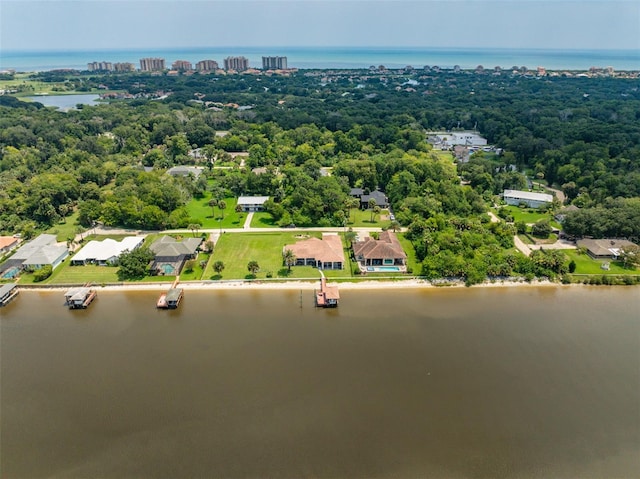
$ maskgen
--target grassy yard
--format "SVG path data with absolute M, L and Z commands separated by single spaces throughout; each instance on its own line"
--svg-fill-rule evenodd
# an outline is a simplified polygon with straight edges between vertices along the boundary
M 221 215 L 221 209 L 217 207 L 213 208 L 208 204 L 212 197 L 210 192 L 206 192 L 204 198 L 199 199 L 193 198 L 186 206 L 189 213 L 190 217 L 202 224 L 202 228 L 208 229 L 223 228 L 221 229 L 240 228 L 243 226 L 246 217 L 246 213 L 236 213 L 235 209 L 237 202 L 237 198 L 233 197 L 225 198 L 226 208 Z M 222 225 L 220 220 L 222 217 Z
M 255 212 L 252 218 L 251 225 L 252 228 L 259 228 L 263 227 L 266 228 L 272 228 L 278 226 L 272 217 L 270 213 L 264 212 Z
M 206 253 L 199 253 L 195 261 L 195 265 L 192 271 L 186 273 L 186 268 L 184 268 L 180 275 L 180 279 L 185 281 L 194 280 L 199 280 L 203 279 L 203 274 L 204 272 L 210 257 L 210 254 Z M 205 263 L 205 268 L 201 267 L 200 265 L 201 261 Z
M 58 242 L 65 242 L 69 238 L 74 238 L 80 227 L 84 232 L 85 228 L 81 227 L 77 224 L 78 214 L 76 210 L 73 214 L 65 218 L 60 222 L 54 225 L 44 232 L 50 234 L 55 234 Z
M 416 257 L 415 250 L 412 243 L 407 239 L 405 237 L 404 233 L 397 233 L 397 237 L 407 256 L 407 267 L 409 271 L 413 272 L 409 274 L 417 275 L 421 274 L 420 273 L 422 268 Z
M 356 227 L 379 227 L 388 226 L 391 222 L 389 219 L 389 211 L 386 209 L 382 209 L 380 213 L 375 215 L 373 221 L 370 220 L 372 215 L 371 210 L 351 209 L 347 226 Z
M 613 275 L 640 274 L 640 270 L 624 268 L 621 262 L 604 260 L 594 260 L 586 254 L 582 254 L 575 250 L 565 250 L 565 252 L 570 259 L 575 261 L 576 265 L 575 274 Z M 608 271 L 601 268 L 601 264 L 609 261 L 610 267 Z
M 349 227 L 381 227 L 389 226 L 391 222 L 388 218 L 389 216 L 389 210 L 383 209 L 380 214 L 375 215 L 373 223 L 371 220 L 371 211 L 369 210 L 352 209 L 350 213 L 347 225 Z M 265 212 L 255 212 L 251 223 L 251 227 L 258 228 L 272 228 L 278 226 L 269 213 Z
M 285 245 L 294 243 L 300 239 L 297 233 L 284 231 L 269 233 L 223 234 L 218 241 L 213 255 L 204 273 L 203 279 L 248 279 L 252 277 L 247 268 L 248 262 L 254 260 L 258 262 L 260 270 L 256 276 L 257 279 L 265 279 L 270 271 L 273 278 L 319 278 L 319 273 L 315 268 L 308 266 L 293 266 L 289 272 L 287 267 L 283 265 L 282 250 Z M 339 271 L 325 271 L 326 277 L 350 276 L 350 270 L 346 269 Z M 213 269 L 213 264 L 217 261 L 223 261 L 225 268 L 221 275 L 217 275 Z M 310 232 L 304 234 L 320 238 L 322 233 L 316 232 Z
M 39 283 L 35 283 L 33 279 L 33 274 L 29 273 L 25 273 L 21 274 L 19 284 L 81 284 L 91 282 L 95 284 L 114 282 L 118 282 L 117 273 L 117 267 L 89 265 L 85 266 L 71 266 L 68 257 L 64 262 L 55 269 L 50 277 Z
M 526 208 L 520 208 L 516 206 L 512 206 L 508 205 L 500 208 L 507 210 L 512 217 L 514 218 L 514 222 L 518 222 L 523 221 L 526 223 L 534 223 L 542 219 L 547 219 L 552 220 L 553 216 L 548 213 L 543 213 L 539 212 L 534 209 Z

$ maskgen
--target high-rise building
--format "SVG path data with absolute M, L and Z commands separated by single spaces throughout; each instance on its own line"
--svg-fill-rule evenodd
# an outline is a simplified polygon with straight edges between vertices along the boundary
M 113 65 L 114 71 L 119 72 L 131 72 L 135 71 L 135 66 L 133 63 L 127 62 L 123 62 L 119 63 L 116 63 Z
M 287 57 L 283 56 L 266 56 L 268 57 L 262 56 L 262 68 L 266 70 L 271 69 L 276 69 L 287 70 Z
M 190 71 L 193 69 L 192 64 L 191 62 L 183 60 L 177 60 L 173 62 L 172 67 L 173 70 L 184 71 Z
M 165 70 L 165 58 L 141 58 L 140 61 L 140 70 L 149 72 L 156 71 L 160 71 Z
M 196 70 L 200 72 L 213 71 L 219 69 L 219 65 L 218 65 L 217 61 L 211 60 L 203 60 L 196 63 Z
M 225 70 L 229 70 L 242 71 L 249 69 L 249 60 L 243 56 L 240 57 L 229 57 L 225 58 L 224 63 Z
M 103 62 L 94 62 L 88 63 L 87 68 L 90 71 L 111 71 L 113 70 L 113 66 L 111 62 L 101 61 Z

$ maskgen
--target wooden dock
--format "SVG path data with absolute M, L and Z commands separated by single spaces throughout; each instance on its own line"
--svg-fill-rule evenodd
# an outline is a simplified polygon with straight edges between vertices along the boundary
M 183 288 L 178 288 L 179 280 L 179 275 L 175 280 L 170 289 L 166 293 L 162 293 L 157 301 L 156 306 L 159 309 L 176 309 L 179 305 L 183 298 L 184 294 Z
M 10 302 L 20 293 L 15 283 L 11 283 L 0 286 L 0 307 L 6 306 Z
M 339 291 L 337 286 L 328 286 L 326 283 L 326 279 L 322 271 L 323 270 L 319 270 L 321 275 L 321 286 L 320 291 L 316 291 L 315 296 L 316 307 L 329 308 L 333 308 L 337 307 L 340 298 Z
M 87 284 L 83 287 L 69 289 L 65 294 L 65 304 L 71 309 L 85 309 L 97 298 L 97 291 Z

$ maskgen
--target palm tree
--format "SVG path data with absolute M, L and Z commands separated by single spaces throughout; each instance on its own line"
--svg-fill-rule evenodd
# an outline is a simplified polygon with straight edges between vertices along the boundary
M 224 217 L 224 210 L 226 209 L 227 205 L 225 201 L 223 200 L 219 200 L 217 205 L 218 207 L 221 211 L 221 219 L 225 218 Z
M 348 244 L 350 248 L 354 240 L 357 236 L 357 233 L 350 229 L 350 230 L 345 233 L 345 239 L 348 243 Z
M 371 211 L 371 218 L 370 222 L 373 222 L 374 220 L 374 214 L 375 214 L 374 210 L 376 206 L 377 206 L 376 201 L 374 198 L 370 198 L 368 202 L 368 207 Z
M 208 204 L 212 209 L 212 217 L 215 218 L 215 208 L 218 204 L 218 200 L 214 198 L 212 198 L 208 203 Z
M 352 222 L 354 221 L 353 218 L 352 210 L 356 208 L 360 205 L 360 201 L 358 198 L 354 197 L 350 197 L 345 200 L 345 205 L 348 211 L 348 219 Z
M 292 250 L 290 249 L 286 249 L 283 255 L 285 264 L 288 268 L 289 271 L 291 271 L 291 267 L 296 264 L 296 257 Z
M 379 206 L 375 205 L 374 207 L 373 205 L 372 211 L 371 222 L 374 222 L 375 220 L 376 215 L 377 215 L 381 212 L 381 208 Z
M 192 231 L 193 236 L 195 237 L 196 233 L 201 227 L 202 226 L 198 223 L 193 223 L 188 225 L 188 229 Z

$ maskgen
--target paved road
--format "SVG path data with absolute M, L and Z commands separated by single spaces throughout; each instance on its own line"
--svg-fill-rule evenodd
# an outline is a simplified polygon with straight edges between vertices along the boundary
M 526 256 L 528 256 L 531 254 L 531 250 L 528 245 L 523 242 L 516 234 L 514 237 L 514 243 L 516 248 Z

